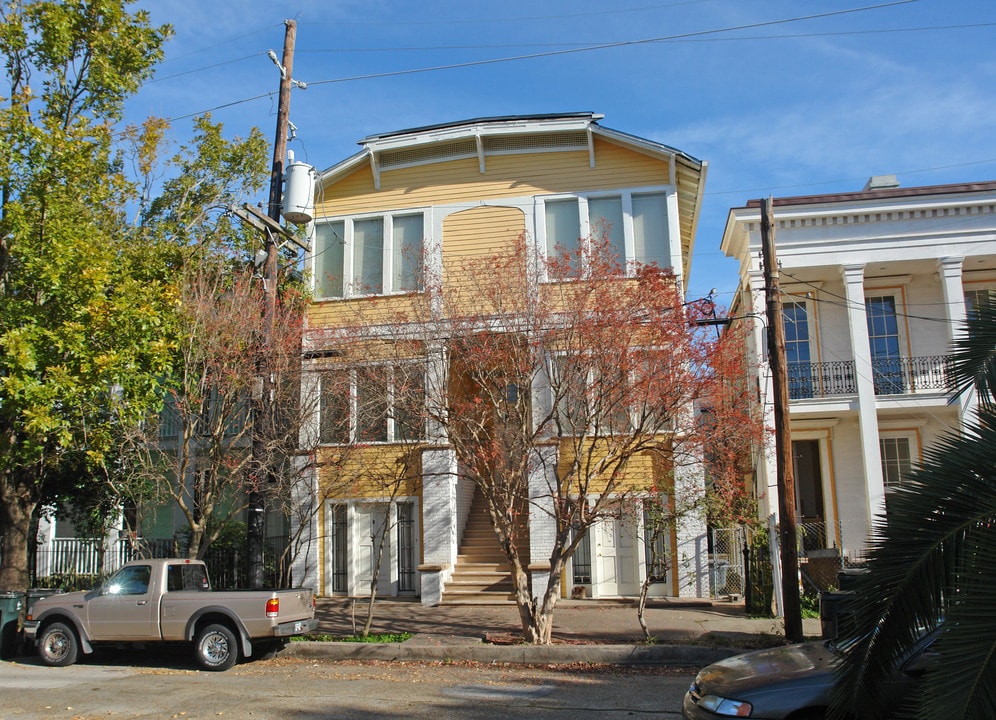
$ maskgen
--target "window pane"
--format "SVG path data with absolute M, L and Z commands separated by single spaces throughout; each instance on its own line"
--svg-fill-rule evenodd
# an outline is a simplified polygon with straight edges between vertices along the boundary
M 381 366 L 357 368 L 357 383 L 356 438 L 358 442 L 388 441 L 387 425 L 388 413 L 388 368 Z
M 421 285 L 421 275 L 424 231 L 422 215 L 393 217 L 393 242 L 392 246 L 393 260 L 393 277 L 392 290 L 402 292 L 410 292 L 418 290 Z
M 900 485 L 905 477 L 909 475 L 912 469 L 910 442 L 908 438 L 881 438 L 880 443 L 880 448 L 883 479 L 885 487 L 896 487 Z
M 807 311 L 805 303 L 795 302 L 783 303 L 783 323 L 785 335 L 786 356 L 790 399 L 808 398 L 813 396 L 812 377 L 812 368 L 810 362 L 810 350 Z
M 577 200 L 568 200 L 550 201 L 545 203 L 545 215 L 548 256 L 560 270 L 554 274 L 564 276 L 579 275 L 579 260 L 578 256 L 580 229 L 579 208 Z
M 395 370 L 393 387 L 394 399 L 394 439 L 399 442 L 420 440 L 424 438 L 425 410 L 425 393 L 424 368 L 422 364 L 399 365 Z
M 617 263 L 624 268 L 626 256 L 625 252 L 622 202 L 620 197 L 588 199 L 588 204 L 590 235 L 593 245 L 596 249 L 604 247 L 611 255 L 610 260 Z
M 321 380 L 321 390 L 319 414 L 320 419 L 319 438 L 321 443 L 344 444 L 349 442 L 350 375 L 347 370 L 336 373 L 329 372 L 322 375 Z
M 367 220 L 355 221 L 353 227 L 353 288 L 358 294 L 379 294 L 383 292 L 384 236 L 382 218 Z
M 551 390 L 557 411 L 557 420 L 560 425 L 560 432 L 565 435 L 580 434 L 589 424 L 589 413 L 587 407 L 587 368 L 573 362 L 566 356 L 555 356 L 551 363 Z
M 636 261 L 645 264 L 655 263 L 662 269 L 671 267 L 671 258 L 668 240 L 666 198 L 665 194 L 650 194 L 646 195 L 634 195 L 632 199 L 634 232 L 634 252 Z
M 315 231 L 316 235 L 314 261 L 315 293 L 318 298 L 343 297 L 344 223 L 340 222 L 316 224 Z
M 900 356 L 900 343 L 895 298 L 891 296 L 866 297 L 866 313 L 874 382 L 876 394 L 901 394 L 904 390 L 904 380 Z

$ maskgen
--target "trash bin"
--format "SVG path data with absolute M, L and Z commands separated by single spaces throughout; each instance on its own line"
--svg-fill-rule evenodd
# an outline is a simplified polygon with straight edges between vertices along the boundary
M 31 614 L 33 606 L 36 601 L 50 596 L 56 594 L 61 594 L 65 592 L 62 588 L 29 588 L 25 596 L 24 606 L 26 616 Z
M 870 572 L 867 568 L 859 567 L 851 567 L 840 570 L 837 575 L 838 590 L 843 591 L 853 590 L 863 577 L 867 576 Z
M 851 625 L 850 614 L 847 607 L 849 602 L 853 597 L 853 591 L 824 591 L 820 597 L 821 634 L 823 639 L 836 639 L 849 630 Z
M 0 591 L 0 659 L 9 659 L 15 656 L 17 649 L 18 629 L 21 610 L 23 606 L 24 593 L 12 591 Z

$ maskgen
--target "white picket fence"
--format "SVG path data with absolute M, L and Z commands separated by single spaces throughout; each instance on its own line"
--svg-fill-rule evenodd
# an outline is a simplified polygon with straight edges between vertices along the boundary
M 35 580 L 54 576 L 79 575 L 90 576 L 105 575 L 115 571 L 134 554 L 126 538 L 101 540 L 69 538 L 54 538 L 37 547 L 35 559 Z

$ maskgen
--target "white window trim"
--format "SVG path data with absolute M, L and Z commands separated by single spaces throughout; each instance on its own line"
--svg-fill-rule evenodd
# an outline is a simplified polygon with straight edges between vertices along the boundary
M 579 231 L 582 242 L 590 237 L 591 233 L 588 206 L 589 199 L 621 197 L 623 220 L 623 236 L 625 256 L 624 262 L 627 276 L 632 276 L 635 264 L 635 243 L 632 204 L 633 196 L 663 194 L 667 212 L 665 227 L 668 251 L 672 270 L 679 274 L 682 268 L 674 266 L 674 253 L 675 243 L 681 240 L 673 236 L 672 207 L 671 198 L 675 191 L 673 184 L 660 186 L 646 186 L 576 193 L 562 193 L 539 196 L 535 197 L 535 222 L 534 231 L 537 238 L 536 246 L 542 257 L 548 257 L 548 246 L 546 230 L 546 203 L 567 200 L 577 200 L 579 207 Z M 549 281 L 544 268 L 542 280 Z M 582 278 L 587 274 L 582 269 Z
M 345 563 L 347 595 L 361 595 L 365 592 L 369 593 L 369 588 L 358 587 L 359 558 L 358 551 L 360 540 L 357 516 L 357 507 L 365 505 L 387 505 L 385 520 L 389 526 L 385 539 L 385 558 L 387 566 L 382 565 L 380 582 L 390 585 L 393 591 L 390 596 L 399 596 L 398 586 L 400 579 L 400 549 L 397 537 L 397 504 L 405 502 L 413 504 L 413 554 L 417 561 L 422 551 L 421 499 L 414 495 L 400 495 L 392 499 L 388 496 L 330 498 L 326 501 L 325 522 L 326 551 L 325 578 L 326 591 L 331 595 L 331 589 L 334 558 L 332 551 L 333 535 L 333 523 L 332 508 L 336 505 L 342 505 L 345 509 L 346 559 Z M 419 575 L 416 571 L 414 593 L 417 597 L 421 592 Z
M 422 438 L 418 440 L 397 440 L 396 435 L 395 420 L 392 413 L 395 401 L 395 371 L 398 366 L 405 363 L 387 362 L 344 366 L 341 371 L 349 373 L 349 420 L 348 425 L 349 441 L 345 443 L 339 443 L 322 441 L 319 434 L 319 445 L 329 447 L 342 447 L 359 442 L 365 445 L 393 445 L 405 443 L 417 443 L 426 441 L 427 432 L 423 426 Z M 386 398 L 390 415 L 386 418 L 387 428 L 387 440 L 360 440 L 356 438 L 358 415 L 358 386 L 357 369 L 362 368 L 388 368 L 389 376 Z M 321 429 L 321 402 L 319 402 L 317 412 L 317 428 Z M 324 392 L 321 383 L 321 376 L 319 376 L 318 388 L 319 394 Z M 419 360 L 414 360 L 408 363 L 414 365 L 419 364 Z
M 892 431 L 884 430 L 880 430 L 878 437 L 880 448 L 882 440 L 895 439 L 906 439 L 909 443 L 909 447 L 911 468 L 917 466 L 921 461 L 920 438 L 919 433 L 915 430 L 896 430 Z M 900 485 L 887 485 L 885 476 L 883 472 L 882 482 L 886 493 L 892 492 Z
M 312 273 L 311 288 L 316 294 L 316 300 L 329 301 L 408 294 L 412 292 L 408 290 L 398 290 L 391 287 L 394 279 L 393 232 L 394 218 L 419 215 L 422 217 L 423 233 L 422 241 L 423 255 L 432 242 L 431 237 L 432 216 L 429 209 L 420 207 L 374 213 L 323 217 L 315 222 L 315 226 L 323 224 L 343 223 L 343 296 L 317 296 L 318 282 L 314 275 L 315 263 L 313 257 L 311 263 Z M 354 251 L 355 247 L 354 224 L 361 221 L 379 219 L 383 221 L 383 247 L 382 270 L 383 291 L 379 293 L 370 293 L 360 292 L 354 288 Z M 324 248 L 320 249 L 316 247 L 315 252 L 325 252 Z M 428 269 L 423 267 L 423 277 Z

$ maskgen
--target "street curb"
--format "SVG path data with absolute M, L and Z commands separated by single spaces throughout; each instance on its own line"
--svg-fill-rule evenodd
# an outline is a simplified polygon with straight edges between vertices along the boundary
M 469 661 L 486 663 L 535 664 L 565 664 L 588 663 L 593 664 L 703 666 L 739 653 L 744 650 L 687 645 L 613 645 L 603 644 L 581 645 L 494 645 L 490 644 L 426 645 L 402 643 L 364 643 L 308 641 L 290 643 L 280 652 L 280 656 L 318 659 L 396 662 L 448 662 Z

